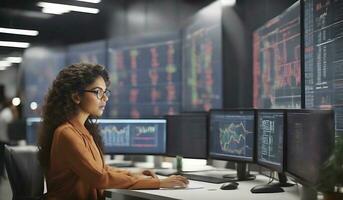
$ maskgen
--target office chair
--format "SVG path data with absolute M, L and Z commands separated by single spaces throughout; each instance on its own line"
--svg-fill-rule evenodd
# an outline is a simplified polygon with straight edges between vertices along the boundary
M 11 145 L 13 142 L 17 142 L 19 140 L 25 140 L 26 138 L 26 121 L 22 119 L 18 120 L 16 120 L 7 124 L 7 131 L 8 139 L 12 142 Z
M 43 199 L 44 185 L 44 175 L 37 158 L 38 152 L 37 147 L 31 146 L 9 146 L 5 145 L 5 164 L 12 191 L 13 196 L 12 200 L 38 200 Z

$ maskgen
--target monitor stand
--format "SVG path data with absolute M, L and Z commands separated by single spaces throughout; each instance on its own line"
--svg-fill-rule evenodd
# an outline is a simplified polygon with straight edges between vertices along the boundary
M 236 166 L 237 174 L 229 174 L 223 175 L 223 178 L 228 179 L 228 181 L 245 181 L 252 180 L 256 179 L 256 176 L 254 175 L 249 174 L 249 171 L 247 171 L 247 164 L 245 163 L 237 163 Z
M 278 176 L 279 182 L 274 184 L 273 185 L 281 187 L 291 187 L 295 185 L 295 184 L 292 183 L 288 183 L 287 180 L 287 176 L 283 173 L 278 173 Z
M 278 183 L 274 183 L 263 185 L 258 185 L 254 187 L 250 190 L 253 193 L 278 193 L 283 192 L 285 191 L 281 188 L 284 187 L 290 187 L 294 185 L 295 184 L 287 183 L 287 178 L 285 174 L 283 173 L 278 173 L 279 182 Z
M 254 187 L 250 190 L 252 194 L 253 193 L 280 193 L 285 191 L 281 188 L 281 187 L 273 185 L 274 184 L 268 184 L 264 185 L 258 185 Z

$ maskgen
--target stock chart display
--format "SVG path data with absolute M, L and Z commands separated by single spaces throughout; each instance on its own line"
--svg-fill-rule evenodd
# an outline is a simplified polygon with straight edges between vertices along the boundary
M 282 173 L 283 167 L 283 150 L 284 128 L 284 116 L 283 112 L 262 111 L 258 113 L 257 136 L 257 156 L 258 162 L 272 167 Z
M 210 155 L 236 160 L 253 160 L 254 138 L 255 133 L 254 130 L 254 111 L 237 112 L 217 113 L 211 113 L 210 120 Z
M 157 37 L 152 40 L 142 38 L 129 44 L 119 45 L 114 41 L 110 45 L 108 53 L 111 83 L 111 87 L 112 95 L 109 102 L 110 106 L 109 113 L 110 117 L 123 117 L 136 118 L 157 116 L 161 116 L 167 114 L 172 115 L 180 112 L 181 96 L 181 73 L 180 69 L 181 57 L 179 34 Z
M 201 10 L 194 16 L 183 30 L 182 37 L 182 68 L 183 72 L 182 89 L 182 111 L 207 111 L 212 108 L 222 108 L 222 43 L 221 14 L 221 7 L 220 2 L 216 2 Z
M 160 154 L 165 153 L 166 145 L 166 120 L 160 119 L 103 119 L 98 121 L 100 129 L 100 133 L 102 137 L 105 150 L 105 153 L 112 154 L 116 153 L 125 154 Z
M 100 64 L 101 65 L 106 66 L 106 42 L 104 41 L 96 41 L 94 42 L 84 43 L 80 44 L 72 45 L 68 47 L 67 58 L 67 63 L 68 65 L 81 62 L 96 64 Z
M 21 63 L 21 67 L 23 70 L 24 76 L 25 92 L 24 111 L 26 117 L 39 117 L 41 113 L 45 95 L 47 94 L 48 90 L 58 73 L 65 65 L 65 61 L 66 57 L 64 51 L 60 50 L 57 50 L 41 48 L 35 47 L 37 48 L 31 48 L 26 51 L 23 58 L 23 62 Z
M 299 1 L 293 5 L 280 15 L 270 20 L 253 33 L 253 103 L 255 108 L 301 108 L 301 76 L 300 53 L 300 4 Z
M 305 47 L 305 108 L 331 108 L 335 109 L 336 117 L 336 130 L 342 133 L 343 129 L 343 73 L 343 30 L 343 2 L 338 0 L 305 0 L 304 5 L 305 9 L 304 13 L 305 39 L 304 43 Z

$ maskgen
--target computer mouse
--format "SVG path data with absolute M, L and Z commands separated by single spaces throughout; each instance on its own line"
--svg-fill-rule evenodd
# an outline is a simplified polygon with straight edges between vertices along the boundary
M 228 183 L 224 183 L 220 188 L 222 190 L 233 190 L 237 189 L 239 184 L 236 182 L 232 182 Z

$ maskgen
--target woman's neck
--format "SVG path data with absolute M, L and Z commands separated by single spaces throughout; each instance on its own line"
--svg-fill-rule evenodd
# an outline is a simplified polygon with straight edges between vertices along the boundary
M 74 116 L 73 119 L 74 120 L 81 124 L 82 125 L 84 125 L 89 116 L 89 115 L 88 113 L 80 112 Z

